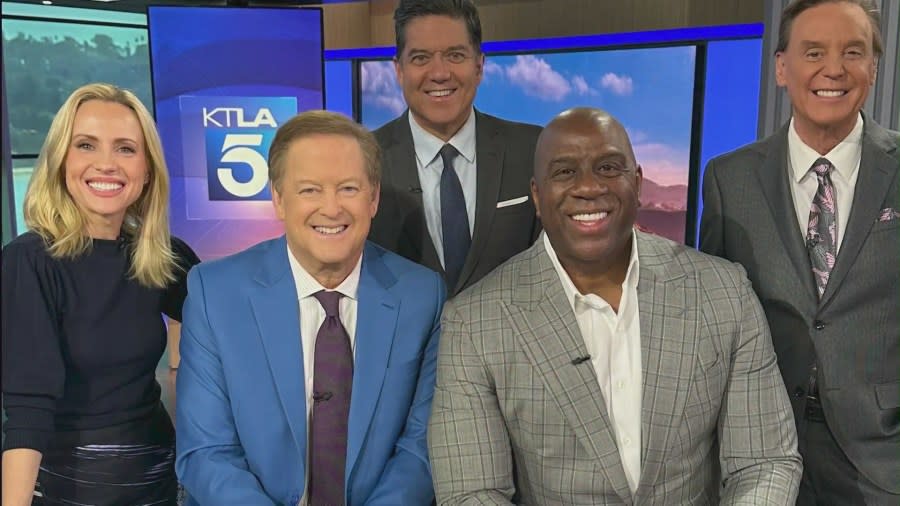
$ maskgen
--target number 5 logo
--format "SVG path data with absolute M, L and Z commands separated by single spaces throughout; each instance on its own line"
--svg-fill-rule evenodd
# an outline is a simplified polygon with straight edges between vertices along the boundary
M 230 133 L 225 136 L 221 149 L 222 153 L 220 163 L 244 164 L 250 168 L 251 177 L 247 182 L 241 182 L 235 179 L 232 168 L 224 167 L 218 167 L 216 172 L 218 180 L 224 190 L 237 197 L 244 198 L 253 197 L 265 189 L 268 182 L 268 170 L 267 161 L 256 148 L 262 147 L 263 135 L 259 134 L 236 134 Z

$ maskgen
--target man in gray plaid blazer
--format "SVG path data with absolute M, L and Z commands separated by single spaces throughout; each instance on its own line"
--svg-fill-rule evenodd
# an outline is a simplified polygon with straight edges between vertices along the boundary
M 546 233 L 532 246 L 445 305 L 429 442 L 433 476 L 438 504 L 673 504 L 789 505 L 795 501 L 802 469 L 790 405 L 777 366 L 765 318 L 742 268 L 658 237 L 634 231 L 642 174 L 624 129 L 612 116 L 594 109 L 570 109 L 549 123 L 538 141 L 532 194 Z

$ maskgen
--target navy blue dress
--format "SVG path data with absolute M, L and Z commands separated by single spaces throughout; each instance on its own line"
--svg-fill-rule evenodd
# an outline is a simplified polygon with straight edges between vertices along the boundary
M 51 258 L 41 237 L 31 231 L 11 241 L 2 251 L 2 387 L 5 412 L 3 449 L 29 448 L 43 453 L 33 504 L 174 504 L 177 484 L 174 472 L 174 427 L 160 400 L 161 389 L 154 372 L 167 343 L 163 314 L 179 321 L 186 292 L 186 271 L 200 260 L 184 242 L 172 237 L 172 248 L 179 266 L 176 281 L 165 289 L 150 289 L 129 278 L 129 245 L 127 240 L 94 240 L 90 252 L 70 261 Z

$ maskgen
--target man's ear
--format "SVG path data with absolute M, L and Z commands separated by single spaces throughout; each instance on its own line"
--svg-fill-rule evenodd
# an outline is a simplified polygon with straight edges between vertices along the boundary
M 380 201 L 380 183 L 373 186 L 372 193 L 372 200 L 370 210 L 370 217 L 374 218 L 377 213 L 378 208 Z
M 485 54 L 479 51 L 478 55 L 475 57 L 476 71 L 477 78 L 479 83 L 480 83 L 483 77 L 483 72 L 485 61 Z
M 776 84 L 781 87 L 786 86 L 786 79 L 784 75 L 784 68 L 785 64 L 783 52 L 776 52 L 775 57 L 775 76 Z
M 538 189 L 537 184 L 533 176 L 530 183 L 532 200 L 534 204 L 536 212 L 537 217 L 540 218 L 541 216 L 538 197 L 539 193 Z
M 284 221 L 285 217 L 285 212 L 282 199 L 277 187 L 274 182 L 270 182 L 270 187 L 272 198 L 273 206 L 275 210 L 278 219 Z
M 401 63 L 399 59 L 399 54 L 392 59 L 396 78 L 398 83 L 402 82 L 401 81 L 402 70 Z

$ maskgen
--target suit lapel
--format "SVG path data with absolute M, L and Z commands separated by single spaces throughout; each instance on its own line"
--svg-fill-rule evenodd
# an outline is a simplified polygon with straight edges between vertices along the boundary
M 476 267 L 478 259 L 483 257 L 482 252 L 489 241 L 493 219 L 495 213 L 498 200 L 503 168 L 503 147 L 498 138 L 496 126 L 487 116 L 475 111 L 476 117 L 476 206 L 474 230 L 471 246 L 458 281 L 458 286 L 464 286 Z
M 766 147 L 767 153 L 763 163 L 756 172 L 760 184 L 768 203 L 776 228 L 797 275 L 803 289 L 809 297 L 803 297 L 807 300 L 817 300 L 817 295 L 804 238 L 799 229 L 791 189 L 791 183 L 787 168 L 788 164 L 787 131 L 790 125 L 785 125 L 778 134 L 774 136 Z
M 831 300 L 854 263 L 859 252 L 877 218 L 880 207 L 886 199 L 890 185 L 898 170 L 897 161 L 888 154 L 897 148 L 885 130 L 864 115 L 864 131 L 862 152 L 858 176 L 849 218 L 836 261 L 820 303 L 821 308 Z
M 259 335 L 282 407 L 293 437 L 301 463 L 305 462 L 307 440 L 305 376 L 301 343 L 299 305 L 296 288 L 287 255 L 287 247 L 284 236 L 280 240 L 273 241 L 261 266 L 255 277 L 257 288 L 250 296 L 251 307 L 259 330 Z
M 393 343 L 400 302 L 388 289 L 397 281 L 382 261 L 379 250 L 367 243 L 361 268 L 358 295 L 354 369 L 348 429 L 348 450 L 345 476 L 349 484 L 368 431 L 380 396 Z
M 515 298 L 508 307 L 510 323 L 514 326 L 522 349 L 541 378 L 551 397 L 556 400 L 562 413 L 574 431 L 578 440 L 597 462 L 605 477 L 626 504 L 631 504 L 632 498 L 616 444 L 603 397 L 591 364 L 572 365 L 571 358 L 587 355 L 587 350 L 561 283 L 543 245 L 543 240 L 539 240 L 530 250 L 530 262 L 521 275 L 521 284 L 514 292 Z
M 405 232 L 401 237 L 406 237 L 417 258 L 421 259 L 419 263 L 443 272 L 434 244 L 428 231 L 424 210 L 420 179 L 418 173 L 415 150 L 407 112 L 394 122 L 392 134 L 392 143 L 385 151 L 385 166 L 391 169 L 383 172 L 390 178 L 389 186 L 395 189 L 396 193 L 391 194 L 394 199 L 393 205 L 398 209 L 398 216 L 407 216 L 407 221 L 396 225 L 403 228 Z
M 642 439 L 642 468 L 635 501 L 640 502 L 643 494 L 650 492 L 666 459 L 672 432 L 678 430 L 695 367 L 699 290 L 694 289 L 689 294 L 685 286 L 686 274 L 675 266 L 671 252 L 665 250 L 666 245 L 638 233 L 639 270 L 638 293 L 643 375 L 641 421 Z

